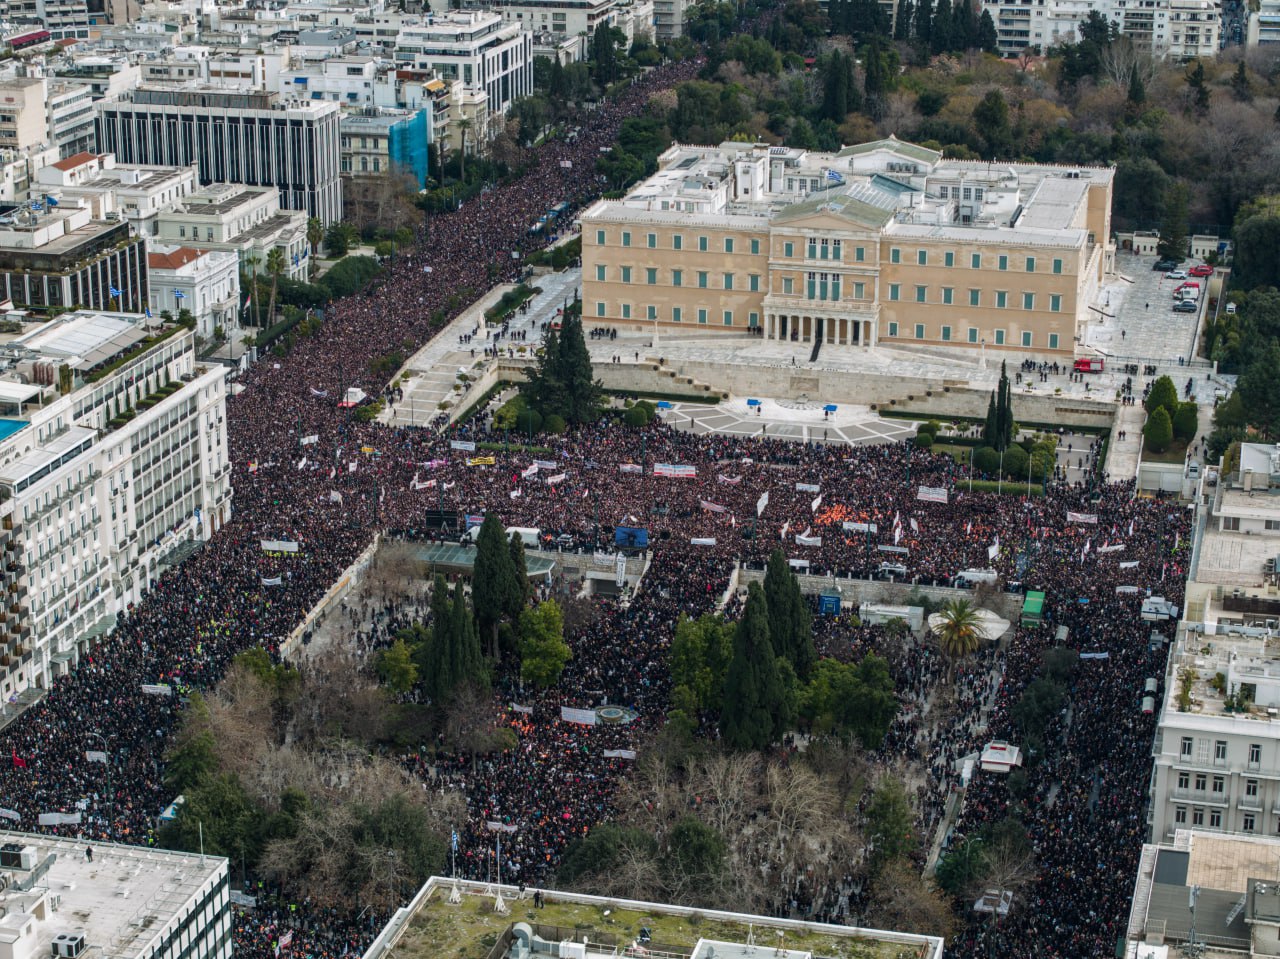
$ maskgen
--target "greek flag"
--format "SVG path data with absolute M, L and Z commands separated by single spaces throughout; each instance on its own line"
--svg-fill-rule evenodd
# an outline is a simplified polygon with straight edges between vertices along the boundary
M 844 177 L 837 171 L 828 169 L 826 175 L 827 180 L 837 184 L 844 184 Z
M 122 296 L 121 291 L 113 286 L 109 287 L 109 293 L 111 297 L 116 298 Z
M 180 290 L 174 290 L 174 298 L 177 300 L 185 299 L 185 293 Z
M 152 313 L 148 306 L 144 308 L 145 315 L 148 319 L 152 318 Z
M 458 835 L 455 829 L 454 831 L 453 829 L 451 837 L 452 850 L 455 854 L 457 852 L 458 844 Z

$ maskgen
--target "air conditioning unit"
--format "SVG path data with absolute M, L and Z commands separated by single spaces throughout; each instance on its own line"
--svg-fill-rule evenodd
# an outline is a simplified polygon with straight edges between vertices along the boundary
M 55 959 L 77 959 L 84 952 L 86 944 L 84 935 L 80 933 L 60 933 L 51 941 L 51 956 Z
M 0 847 L 0 868 L 29 871 L 35 868 L 37 861 L 37 849 L 32 846 L 24 846 L 14 843 L 7 843 Z

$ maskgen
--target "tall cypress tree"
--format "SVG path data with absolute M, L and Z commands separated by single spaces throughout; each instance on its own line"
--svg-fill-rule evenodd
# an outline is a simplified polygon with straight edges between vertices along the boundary
M 518 617 L 519 613 L 525 608 L 532 593 L 532 588 L 529 581 L 524 543 L 518 533 L 513 533 L 509 541 L 509 546 L 512 564 L 513 576 L 513 601 L 514 607 L 510 612 L 512 618 Z
M 422 647 L 419 663 L 419 674 L 422 678 L 428 695 L 435 703 L 443 700 L 453 676 L 449 591 L 445 578 L 441 575 L 437 575 L 434 582 L 431 600 L 432 623 L 429 641 Z
M 763 589 L 758 582 L 752 582 L 749 589 L 747 602 L 734 634 L 734 653 L 726 674 L 724 705 L 721 721 L 722 736 L 727 746 L 735 750 L 757 750 L 765 748 L 775 740 L 776 730 L 775 712 L 787 697 L 769 636 L 768 608 Z
M 950 51 L 954 45 L 952 33 L 953 17 L 951 0 L 937 0 L 934 12 L 930 42 L 932 53 L 939 54 Z
M 476 558 L 473 565 L 472 596 L 477 620 L 482 632 L 488 633 L 490 656 L 497 662 L 500 658 L 498 643 L 498 627 L 513 606 L 514 576 L 510 551 L 503 526 L 496 513 L 491 512 L 486 515 L 477 538 Z
M 907 41 L 911 39 L 914 23 L 914 5 L 911 0 L 900 0 L 897 6 L 894 23 L 893 36 L 894 41 Z
M 985 445 L 993 448 L 997 447 L 999 434 L 996 403 L 996 392 L 992 391 L 989 397 L 988 408 L 982 432 L 982 439 Z
M 933 22 L 933 0 L 920 0 L 916 5 L 914 14 L 915 28 L 915 38 L 928 49 L 931 42 Z
M 453 645 L 452 659 L 454 667 L 451 690 L 464 683 L 483 684 L 487 677 L 475 622 L 463 591 L 460 587 L 455 593 L 451 609 L 451 623 L 450 638 Z
M 817 657 L 813 642 L 811 616 L 800 589 L 798 581 L 781 549 L 775 549 L 769 560 L 763 586 L 767 607 L 771 644 L 777 656 L 789 661 L 798 679 L 806 680 Z
M 568 423 L 579 425 L 595 422 L 601 406 L 602 389 L 600 384 L 594 377 L 590 356 L 583 334 L 580 316 L 572 314 L 564 318 L 560 339 L 560 368 L 565 388 L 566 405 L 562 414 Z M 544 412 L 558 412 L 553 409 Z

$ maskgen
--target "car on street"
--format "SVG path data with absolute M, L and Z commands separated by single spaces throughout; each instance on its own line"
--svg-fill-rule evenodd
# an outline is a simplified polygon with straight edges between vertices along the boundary
M 1189 277 L 1185 270 L 1175 269 L 1165 273 L 1165 279 L 1178 280 L 1185 280 Z
M 1150 269 L 1157 270 L 1155 271 L 1177 269 L 1178 264 L 1178 260 L 1156 260 L 1155 266 Z
M 1197 311 L 1198 307 L 1196 302 L 1191 300 L 1182 300 L 1174 304 L 1173 308 L 1173 312 L 1193 313 Z
M 1206 264 L 1201 264 L 1192 267 L 1187 271 L 1191 277 L 1208 277 L 1213 275 L 1214 268 Z

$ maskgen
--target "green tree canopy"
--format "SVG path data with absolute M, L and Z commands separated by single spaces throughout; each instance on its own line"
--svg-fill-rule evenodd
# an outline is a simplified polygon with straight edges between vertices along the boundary
M 767 602 L 761 585 L 754 581 L 749 587 L 747 602 L 734 634 L 734 654 L 726 674 L 721 729 L 725 744 L 733 750 L 756 750 L 765 748 L 780 736 L 790 718 L 782 707 L 790 692 L 783 687 L 783 677 L 770 641 Z
M 800 715 L 815 733 L 841 732 L 856 737 L 866 749 L 877 749 L 881 744 L 898 709 L 893 683 L 886 660 L 870 654 L 857 664 L 844 663 L 828 658 L 820 659 L 814 668 L 811 680 L 800 692 Z
M 521 587 L 515 582 L 515 575 L 504 527 L 496 513 L 490 512 L 485 517 L 478 534 L 472 579 L 472 596 L 476 618 L 482 632 L 489 633 L 490 655 L 496 662 L 500 657 L 498 646 L 498 627 L 509 615 Z
M 1177 410 L 1179 403 L 1177 388 L 1169 376 L 1165 375 L 1158 378 L 1153 384 L 1144 402 L 1144 407 L 1148 413 L 1152 413 L 1155 409 L 1163 407 L 1172 415 Z
M 1143 430 L 1143 434 L 1147 445 L 1154 453 L 1161 453 L 1168 449 L 1173 439 L 1173 432 L 1171 419 L 1166 408 L 1160 406 L 1149 416 Z
M 806 680 L 817 657 L 812 638 L 812 626 L 809 608 L 800 590 L 799 583 L 782 550 L 775 548 L 768 562 L 763 588 L 767 606 L 771 643 L 776 655 L 789 661 L 798 679 Z
M 572 652 L 563 637 L 563 616 L 558 604 L 552 600 L 547 600 L 534 607 L 526 609 L 520 615 L 518 628 L 521 658 L 521 678 L 543 688 L 551 687 L 558 679 L 564 667 L 572 657 Z

